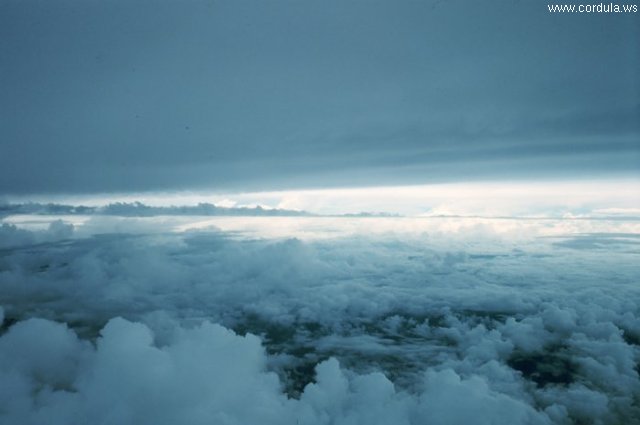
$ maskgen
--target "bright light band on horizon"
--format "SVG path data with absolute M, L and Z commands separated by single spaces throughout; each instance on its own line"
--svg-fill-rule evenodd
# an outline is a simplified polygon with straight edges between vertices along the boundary
M 412 216 L 433 215 L 536 216 L 572 214 L 640 215 L 640 181 L 633 179 L 620 180 L 517 182 L 508 183 L 492 182 L 454 183 L 445 184 L 294 190 L 286 190 L 238 193 L 223 193 L 211 191 L 151 192 L 125 194 L 65 195 L 48 195 L 8 198 L 8 202 L 51 202 L 77 205 L 98 206 L 116 202 L 140 202 L 150 206 L 195 205 L 199 203 L 210 203 L 222 207 L 257 207 L 306 211 L 318 214 L 344 214 L 366 212 L 381 212 Z

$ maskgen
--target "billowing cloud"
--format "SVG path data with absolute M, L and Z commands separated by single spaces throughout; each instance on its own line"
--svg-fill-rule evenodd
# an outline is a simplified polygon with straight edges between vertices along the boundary
M 639 414 L 635 399 L 640 390 L 637 368 L 640 332 L 637 248 L 637 222 L 480 220 L 386 219 L 397 225 L 377 228 L 385 219 L 276 218 L 245 218 L 247 230 L 256 223 L 304 234 L 286 224 L 301 220 L 306 227 L 331 236 L 303 238 L 257 238 L 255 233 L 207 231 L 170 233 L 165 219 L 108 217 L 100 226 L 97 217 L 67 233 L 55 233 L 60 224 L 47 231 L 22 232 L 32 238 L 2 250 L 0 257 L 0 290 L 4 323 L 0 343 L 0 416 L 8 423 L 84 423 L 98 421 L 120 423 L 174 423 L 177 417 L 192 423 L 338 423 L 512 423 L 629 422 Z M 7 225 L 2 232 L 21 230 Z

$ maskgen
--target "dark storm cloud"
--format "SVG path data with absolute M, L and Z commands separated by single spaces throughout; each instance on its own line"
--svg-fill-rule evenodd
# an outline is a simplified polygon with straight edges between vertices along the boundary
M 270 189 L 278 187 L 429 182 L 497 178 L 638 174 L 640 127 L 640 14 L 549 14 L 546 3 L 538 1 L 402 1 L 277 1 L 34 1 L 1 0 L 0 7 L 0 189 L 3 193 L 117 191 L 178 188 Z

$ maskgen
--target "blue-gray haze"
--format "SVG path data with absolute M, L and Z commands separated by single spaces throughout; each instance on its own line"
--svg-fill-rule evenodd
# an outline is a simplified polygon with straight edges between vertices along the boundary
M 544 1 L 194 1 L 0 0 L 0 192 L 7 194 L 100 192 L 199 188 L 242 190 L 348 185 L 413 184 L 445 181 L 638 176 L 640 157 L 640 14 L 550 14 Z

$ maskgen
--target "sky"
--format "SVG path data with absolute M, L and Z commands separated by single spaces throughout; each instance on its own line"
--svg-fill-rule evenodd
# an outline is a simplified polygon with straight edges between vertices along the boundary
M 254 1 L 76 1 L 0 0 L 0 194 L 13 196 L 205 190 L 222 193 L 487 182 L 636 179 L 640 178 L 640 23 L 639 14 L 551 14 L 543 1 Z

